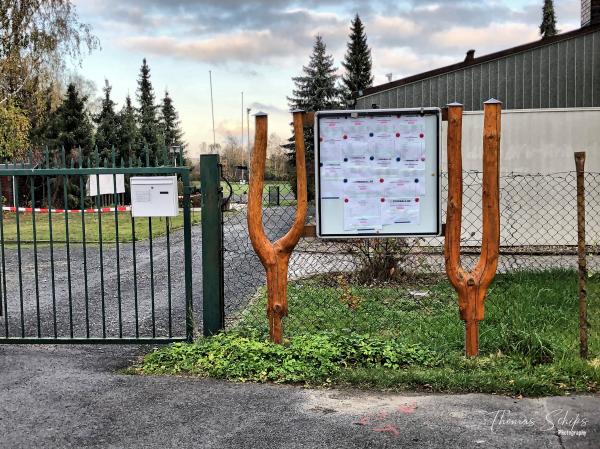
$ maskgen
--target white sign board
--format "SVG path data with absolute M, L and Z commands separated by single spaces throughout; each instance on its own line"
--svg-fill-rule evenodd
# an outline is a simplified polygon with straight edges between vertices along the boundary
M 441 234 L 441 202 L 439 173 L 441 141 L 441 110 L 437 108 L 417 109 L 386 109 L 346 111 L 320 111 L 315 114 L 315 158 L 317 217 L 317 236 L 324 238 L 425 236 L 433 236 Z
M 124 174 L 101 174 L 99 175 L 92 175 L 88 177 L 86 189 L 88 196 L 98 196 L 98 185 L 99 187 L 100 195 L 119 193 L 125 193 L 125 181 Z M 116 193 L 115 190 L 115 183 L 116 185 Z
M 154 177 L 130 177 L 132 212 L 132 217 L 164 217 L 168 216 L 173 217 L 179 214 L 178 199 L 177 176 L 156 176 Z

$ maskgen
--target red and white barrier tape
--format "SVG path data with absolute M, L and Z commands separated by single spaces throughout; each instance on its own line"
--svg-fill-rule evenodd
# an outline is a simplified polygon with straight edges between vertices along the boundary
M 100 212 L 103 213 L 114 212 L 115 208 L 113 207 L 105 207 L 98 209 L 93 209 L 95 208 L 80 210 L 82 209 L 70 209 L 66 210 L 62 209 L 34 208 L 20 207 L 18 209 L 19 212 L 24 212 L 29 213 L 33 212 L 38 213 L 66 213 L 96 213 Z M 119 212 L 126 212 L 131 211 L 131 206 L 118 206 L 116 209 L 118 213 Z M 17 212 L 17 208 L 9 206 L 3 206 L 2 209 L 3 211 L 12 212 Z

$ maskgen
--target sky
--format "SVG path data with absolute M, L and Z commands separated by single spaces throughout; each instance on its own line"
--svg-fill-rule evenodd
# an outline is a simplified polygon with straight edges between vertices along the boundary
M 464 60 L 466 50 L 473 48 L 478 56 L 538 39 L 543 0 L 371 0 L 311 0 L 293 1 L 269 0 L 74 0 L 80 20 L 91 25 L 93 33 L 100 39 L 101 49 L 87 55 L 74 70 L 97 85 L 99 94 L 106 78 L 112 86 L 113 99 L 121 108 L 128 93 L 135 99 L 139 69 L 143 58 L 147 58 L 157 100 L 168 90 L 178 111 L 190 155 L 200 154 L 201 142 L 213 142 L 209 76 L 212 71 L 216 141 L 222 143 L 229 134 L 241 140 L 243 123 L 246 146 L 246 108 L 250 107 L 252 113 L 260 110 L 269 113 L 269 131 L 286 138 L 290 133 L 287 97 L 293 89 L 292 77 L 299 75 L 308 61 L 316 34 L 322 36 L 338 68 L 345 53 L 351 19 L 357 12 L 363 20 L 372 54 L 375 85 L 387 82 L 386 75 L 391 72 L 394 80 Z M 559 32 L 579 28 L 580 0 L 554 0 Z M 240 99 L 244 91 L 244 110 Z

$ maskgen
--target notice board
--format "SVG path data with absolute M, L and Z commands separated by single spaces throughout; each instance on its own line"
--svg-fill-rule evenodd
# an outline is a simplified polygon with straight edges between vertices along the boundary
M 437 108 L 420 108 L 416 109 L 391 109 L 320 111 L 315 114 L 315 163 L 317 236 L 324 238 L 431 236 L 441 235 L 440 155 L 441 143 L 441 110 Z

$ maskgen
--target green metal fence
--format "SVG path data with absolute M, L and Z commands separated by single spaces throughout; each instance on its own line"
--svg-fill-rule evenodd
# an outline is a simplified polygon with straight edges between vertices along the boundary
M 37 160 L 31 155 L 27 163 L 0 166 L 0 184 L 2 188 L 0 225 L 0 343 L 93 343 L 164 342 L 192 340 L 194 330 L 192 291 L 192 212 L 190 206 L 190 169 L 181 165 L 182 158 L 179 154 L 179 166 L 166 166 L 170 159 L 166 153 L 152 157 L 160 166 L 150 166 L 150 152 L 146 150 L 145 165 L 136 157 L 117 163 L 115 150 L 103 161 L 97 151 L 88 156 L 81 150 L 68 153 L 47 151 Z M 127 186 L 131 176 L 177 175 L 181 187 L 179 216 L 171 218 L 133 218 L 127 204 L 128 194 L 117 194 L 117 175 L 122 175 Z M 100 177 L 95 175 L 113 175 L 112 204 L 105 208 L 106 198 L 87 196 L 87 181 L 96 182 L 96 192 L 100 192 Z

